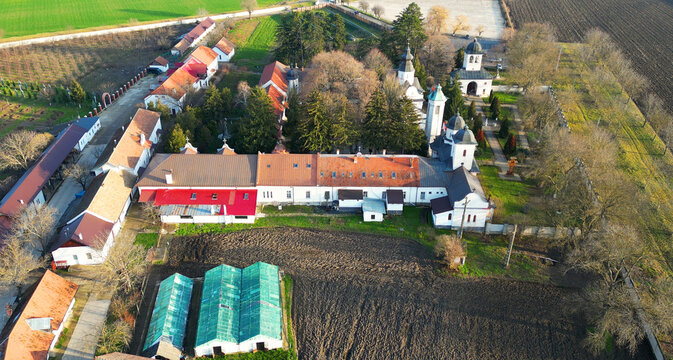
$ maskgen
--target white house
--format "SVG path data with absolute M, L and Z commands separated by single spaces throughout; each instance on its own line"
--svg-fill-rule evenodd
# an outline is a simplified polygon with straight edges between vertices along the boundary
M 104 261 L 120 230 L 131 202 L 131 194 L 135 181 L 135 176 L 127 171 L 114 169 L 97 176 L 92 182 L 77 206 L 74 217 L 66 223 L 59 235 L 59 239 L 51 251 L 55 267 L 66 267 L 74 265 L 90 265 L 99 264 Z
M 458 80 L 463 94 L 468 95 L 484 97 L 489 95 L 492 88 L 492 75 L 482 67 L 484 52 L 480 43 L 475 39 L 466 47 L 465 51 L 462 68 L 452 72 L 451 77 Z
M 433 222 L 436 227 L 443 227 L 455 229 L 460 228 L 461 224 L 465 228 L 483 228 L 487 220 L 492 217 L 493 210 L 488 200 L 485 196 L 477 177 L 473 175 L 463 166 L 447 173 L 449 183 L 447 187 L 449 194 L 443 197 L 434 199 L 431 202 Z
M 225 37 L 221 38 L 213 48 L 213 50 L 218 54 L 217 58 L 218 62 L 226 63 L 231 61 L 235 54 L 235 47 L 233 43 Z
M 403 210 L 404 200 L 403 190 L 387 190 L 384 195 L 385 205 L 385 209 L 387 214 L 402 214 Z
M 156 145 L 159 140 L 161 128 L 160 114 L 156 112 L 143 109 L 138 109 L 135 115 L 118 140 L 114 139 L 106 148 L 100 158 L 101 159 L 95 167 L 94 173 L 98 174 L 113 169 L 125 170 L 137 176 L 142 168 L 147 167 Z
M 166 72 L 169 68 L 169 61 L 163 57 L 159 56 L 153 60 L 148 67 L 150 71 L 159 74 Z
M 363 222 L 383 222 L 383 217 L 386 213 L 386 204 L 384 201 L 375 199 L 368 199 L 363 200 L 362 204 Z
M 101 125 L 100 121 L 98 117 L 84 117 L 86 118 L 81 118 L 74 121 L 74 124 L 79 126 L 86 130 L 86 131 L 82 136 L 75 147 L 80 153 L 100 129 Z
M 189 32 L 183 36 L 183 37 L 171 50 L 171 54 L 175 56 L 181 55 L 187 51 L 191 47 L 198 44 L 202 40 L 204 39 L 207 34 L 215 28 L 215 22 L 209 17 L 202 21 Z

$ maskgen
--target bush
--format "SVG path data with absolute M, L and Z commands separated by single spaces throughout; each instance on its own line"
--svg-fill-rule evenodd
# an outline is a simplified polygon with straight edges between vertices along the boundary
M 462 241 L 455 235 L 442 235 L 437 238 L 434 249 L 435 255 L 446 263 L 448 268 L 455 271 L 459 269 L 462 264 L 462 259 L 467 255 Z

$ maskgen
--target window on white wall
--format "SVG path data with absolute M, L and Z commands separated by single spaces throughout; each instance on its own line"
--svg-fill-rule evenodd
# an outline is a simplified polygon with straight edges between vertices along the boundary
M 87 255 L 86 253 L 87 259 L 91 260 L 92 258 L 92 254 L 91 253 L 87 253 Z
M 424 200 L 425 198 L 425 192 L 421 192 L 420 197 L 421 200 Z
M 365 199 L 368 195 L 368 192 L 366 191 L 365 192 L 364 190 L 363 195 Z
M 287 199 L 291 199 L 292 195 L 291 191 L 287 191 L 287 195 L 286 193 Z
M 311 198 L 311 194 L 310 191 L 307 191 L 306 194 L 306 199 L 310 199 Z

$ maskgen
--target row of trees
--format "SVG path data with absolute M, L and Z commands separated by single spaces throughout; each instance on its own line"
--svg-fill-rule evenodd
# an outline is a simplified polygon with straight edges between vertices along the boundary
M 308 65 L 315 56 L 323 51 L 342 50 L 346 43 L 346 30 L 343 18 L 337 14 L 330 14 L 320 11 L 307 11 L 303 12 L 292 12 L 282 17 L 276 32 L 276 39 L 277 47 L 275 51 L 275 58 L 286 64 L 297 64 L 301 67 Z

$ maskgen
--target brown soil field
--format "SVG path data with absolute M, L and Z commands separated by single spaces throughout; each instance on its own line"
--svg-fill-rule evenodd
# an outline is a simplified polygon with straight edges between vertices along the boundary
M 516 27 L 528 22 L 548 22 L 556 28 L 559 39 L 564 42 L 577 42 L 582 39 L 586 30 L 597 27 L 610 34 L 634 64 L 638 72 L 646 76 L 651 81 L 651 91 L 659 95 L 673 112 L 673 103 L 665 100 L 673 98 L 673 48 L 672 44 L 673 34 L 673 1 L 667 0 L 506 0 L 511 10 L 512 18 Z
M 0 49 L 0 78 L 19 81 L 35 81 L 41 83 L 62 83 L 76 78 L 86 90 L 99 93 L 114 90 L 129 80 L 157 56 L 167 51 L 175 41 L 176 37 L 188 31 L 193 26 L 181 25 L 150 30 L 75 39 L 43 44 Z
M 294 278 L 293 320 L 297 337 L 300 359 L 591 359 L 580 343 L 586 331 L 581 315 L 573 309 L 578 290 L 542 284 L 491 279 L 465 279 L 438 274 L 439 264 L 424 247 L 410 240 L 374 235 L 289 228 L 247 230 L 226 234 L 212 234 L 171 239 L 167 264 L 153 267 L 148 280 L 148 289 L 138 317 L 136 333 L 142 334 L 152 310 L 154 284 L 176 271 L 191 277 L 201 277 L 206 270 L 222 263 L 243 267 L 260 260 L 275 264 Z M 137 335 L 131 347 L 132 352 L 137 352 L 143 335 Z M 632 358 L 617 353 L 613 358 Z

